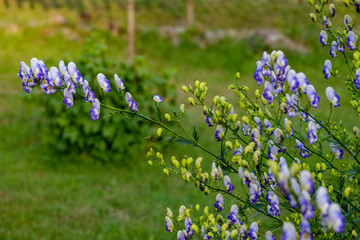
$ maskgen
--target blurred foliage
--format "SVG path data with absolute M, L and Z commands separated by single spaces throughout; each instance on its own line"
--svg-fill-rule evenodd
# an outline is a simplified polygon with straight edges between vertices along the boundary
M 43 119 L 41 123 L 42 133 L 41 137 L 47 149 L 74 159 L 94 159 L 103 162 L 114 162 L 123 163 L 127 161 L 137 159 L 142 155 L 146 146 L 144 136 L 149 135 L 150 127 L 141 121 L 128 121 L 125 116 L 115 115 L 105 109 L 101 109 L 100 121 L 91 121 L 89 115 L 91 104 L 80 104 L 84 99 L 75 98 L 73 107 L 67 110 L 65 105 L 62 101 L 62 93 L 57 92 L 58 97 L 49 98 L 43 94 L 35 96 L 38 103 L 45 108 L 42 114 Z M 176 95 L 174 87 L 170 86 L 169 80 L 173 78 L 175 72 L 167 70 L 161 75 L 151 74 L 146 68 L 145 60 L 141 57 L 136 57 L 132 64 L 120 61 L 109 62 L 106 57 L 107 46 L 105 40 L 95 33 L 85 41 L 84 52 L 79 60 L 75 62 L 79 70 L 87 81 L 99 99 L 118 107 L 128 108 L 121 94 L 117 91 L 113 81 L 113 74 L 117 73 L 125 83 L 126 91 L 133 93 L 133 97 L 138 103 L 140 111 L 151 115 L 150 109 L 154 103 L 153 96 L 159 93 L 163 98 L 169 96 L 166 104 L 174 103 Z M 105 99 L 98 86 L 95 76 L 100 72 L 105 74 L 112 84 L 112 92 L 107 94 Z

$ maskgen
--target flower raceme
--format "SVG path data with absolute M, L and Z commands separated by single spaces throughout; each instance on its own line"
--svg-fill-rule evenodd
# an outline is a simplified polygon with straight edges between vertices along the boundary
M 56 92 L 56 90 L 63 91 L 63 101 L 67 108 L 71 108 L 74 103 L 74 95 L 76 94 L 82 96 L 85 101 L 93 104 L 90 111 L 90 118 L 93 120 L 97 120 L 100 115 L 100 110 L 101 104 L 89 85 L 88 81 L 84 79 L 74 62 L 69 62 L 67 67 L 62 59 L 59 63 L 59 68 L 53 66 L 48 70 L 43 61 L 33 57 L 30 62 L 30 68 L 25 62 L 21 62 L 18 76 L 22 81 L 22 85 L 25 92 L 29 93 L 35 86 L 39 86 L 44 90 L 46 94 L 52 94 Z M 111 92 L 111 86 L 109 81 L 104 74 L 100 73 L 97 76 L 97 81 L 101 89 L 105 92 Z M 130 110 L 134 112 L 139 111 L 138 106 L 136 102 L 128 91 L 124 98 Z M 126 87 L 116 73 L 114 76 L 114 81 L 115 85 L 119 91 L 123 91 Z M 157 95 L 160 100 L 162 101 L 161 96 Z M 79 91 L 80 88 L 83 91 Z

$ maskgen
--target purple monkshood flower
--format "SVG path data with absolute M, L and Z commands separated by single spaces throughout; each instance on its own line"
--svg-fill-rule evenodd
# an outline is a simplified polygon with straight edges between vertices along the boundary
M 323 71 L 322 71 L 324 75 L 324 78 L 329 79 L 331 75 L 332 68 L 332 64 L 330 60 L 326 60 L 324 66 Z
M 254 121 L 256 122 L 258 130 L 259 130 L 261 135 L 263 127 L 263 126 L 259 118 L 260 117 L 255 116 L 257 117 L 254 117 Z
M 155 95 L 153 98 L 154 101 L 158 103 L 161 103 L 163 100 L 160 95 Z
M 280 149 L 272 142 L 274 141 L 269 141 L 269 149 L 268 158 L 272 160 L 276 161 L 278 160 L 277 156 L 280 151 Z
M 41 78 L 42 80 L 44 73 L 43 75 L 42 69 L 39 63 L 39 60 L 36 58 L 32 58 L 31 61 L 30 65 L 31 67 L 32 72 L 35 78 L 40 80 Z
M 240 144 L 238 148 L 235 148 L 233 155 L 233 156 L 236 155 L 240 155 L 240 157 L 243 153 L 243 148 L 241 144 Z
M 344 23 L 350 32 L 351 29 L 352 31 L 353 23 L 351 16 L 350 16 L 346 14 L 345 16 L 344 14 Z
M 339 103 L 340 99 L 339 97 L 336 93 L 332 87 L 327 87 L 326 90 L 326 95 L 328 99 L 333 105 L 333 107 L 337 107 L 341 105 Z
M 240 181 L 245 184 L 245 175 L 242 167 L 239 167 L 238 174 Z
M 309 84 L 308 86 L 307 84 L 306 90 L 306 94 L 308 97 L 310 101 L 310 105 L 316 108 L 320 107 L 318 105 L 318 104 L 320 100 L 320 98 L 317 93 L 313 85 Z
M 241 240 L 246 240 L 248 235 L 247 234 L 247 227 L 244 225 L 243 224 L 240 228 L 240 230 L 239 235 Z
M 258 186 L 255 184 L 251 183 L 250 186 L 250 202 L 254 204 L 258 202 L 259 197 Z
M 267 231 L 265 235 L 265 240 L 276 240 L 273 234 L 271 233 L 273 232 Z
M 264 81 L 264 77 L 261 70 L 262 66 L 262 62 L 261 61 L 257 61 L 256 64 L 256 69 L 254 73 L 254 78 L 257 82 L 257 85 L 260 86 Z
M 250 135 L 251 133 L 250 127 L 246 124 L 243 122 L 242 131 L 243 135 L 246 136 Z
M 289 118 L 285 118 L 284 121 L 284 128 L 286 132 L 286 136 L 289 137 L 293 136 L 294 132 L 293 128 L 288 119 Z M 289 123 L 289 126 L 288 124 Z
M 336 41 L 332 41 L 330 49 L 330 54 L 332 58 L 336 57 L 337 53 L 337 43 Z
M 301 210 L 301 213 L 304 219 L 309 219 L 314 218 L 314 214 L 315 208 L 311 203 L 311 198 L 309 193 L 305 190 L 303 190 L 300 195 L 299 198 L 299 202 Z
M 251 131 L 251 141 L 256 142 L 254 143 L 258 143 L 260 142 L 260 138 L 261 138 L 260 132 L 258 128 L 253 128 Z
M 45 89 L 46 94 L 51 94 L 55 93 L 56 90 L 54 85 L 50 83 Z
M 330 199 L 328 195 L 327 189 L 326 188 L 321 186 L 321 187 L 318 188 L 316 194 L 316 200 L 317 206 L 320 210 L 321 211 L 321 215 L 327 215 L 328 210 L 331 203 Z
M 317 132 L 317 130 L 315 122 L 311 121 L 309 121 L 308 126 L 308 132 L 309 144 L 311 145 L 318 141 Z
M 308 151 L 305 147 L 304 145 L 300 140 L 296 139 L 296 143 L 297 147 L 298 148 L 300 152 L 300 156 L 303 158 L 305 158 L 309 157 L 309 155 Z
M 359 67 L 356 71 L 356 73 L 355 77 L 354 82 L 356 89 L 360 89 L 360 69 Z
M 328 210 L 328 216 L 326 216 L 325 220 L 325 224 L 331 229 L 338 233 L 342 233 L 344 231 L 345 227 L 345 219 L 342 213 L 340 206 L 336 203 L 331 203 L 331 204 Z
M 276 90 L 272 83 L 267 81 L 265 81 L 263 97 L 268 101 L 268 104 L 272 104 L 270 103 L 275 99 L 276 95 Z
M 192 236 L 194 233 L 195 232 L 191 229 L 192 223 L 191 218 L 187 218 L 186 216 L 185 221 L 185 229 L 188 237 Z
M 301 72 L 297 74 L 297 79 L 299 82 L 299 86 L 302 92 L 304 93 L 306 92 L 306 88 L 309 84 L 309 83 L 304 73 Z
M 125 95 L 125 99 L 128 106 L 129 106 L 130 110 L 134 112 L 139 111 L 137 102 L 133 99 L 131 94 L 128 91 Z
M 99 85 L 103 90 L 105 92 L 111 92 L 110 86 L 110 82 L 109 81 L 105 76 L 104 74 L 100 73 L 98 73 L 97 77 L 97 81 Z
M 120 90 L 121 91 L 125 90 L 125 86 L 123 82 L 118 76 L 117 74 L 114 74 L 114 81 L 118 91 Z
M 189 238 L 188 239 L 187 234 L 185 230 L 179 230 L 177 234 L 177 240 L 188 240 Z
M 290 69 L 287 75 L 287 81 L 290 87 L 290 90 L 295 93 L 297 93 L 297 89 L 299 88 L 299 82 L 297 78 L 297 75 L 295 71 L 291 69 L 291 71 Z
M 219 193 L 219 195 L 218 193 L 216 197 L 216 201 L 214 205 L 214 206 L 217 210 L 219 212 L 223 210 L 224 208 L 224 199 L 221 193 Z
M 258 236 L 258 232 L 259 228 L 257 222 L 253 222 L 250 226 L 248 236 L 249 236 L 251 240 L 257 240 Z
M 313 240 L 313 236 L 311 232 L 311 227 L 309 222 L 307 221 L 309 220 L 303 219 L 300 224 L 300 236 L 299 240 Z
M 216 138 L 218 142 L 224 139 L 224 130 L 222 126 L 220 125 L 218 125 L 216 129 L 215 135 L 215 139 Z
M 302 190 L 306 190 L 309 194 L 313 194 L 315 189 L 315 184 L 312 178 L 312 174 L 307 170 L 302 170 L 299 175 L 300 185 Z
M 283 231 L 281 240 L 297 240 L 297 236 L 296 229 L 292 223 L 286 222 L 285 222 L 282 229 Z
M 343 159 L 343 150 L 341 148 L 337 148 L 332 144 L 330 144 L 331 151 L 335 156 L 337 159 Z
M 278 216 L 280 214 L 279 201 L 277 196 L 274 192 L 270 191 L 268 191 L 266 195 L 266 198 L 270 205 L 267 205 L 267 210 L 269 215 L 276 216 Z
M 230 225 L 233 225 L 239 223 L 242 225 L 243 224 L 238 217 L 238 213 L 239 209 L 237 205 L 232 205 L 230 211 L 230 215 L 229 213 L 228 218 L 231 222 Z
M 63 102 L 67 105 L 67 108 L 69 108 L 73 106 L 73 95 L 69 92 L 67 88 L 65 88 L 63 92 L 64 96 Z
M 166 225 L 166 230 L 171 233 L 172 231 L 173 233 L 174 227 L 172 220 L 167 216 L 165 217 Z
M 65 75 L 65 73 L 68 73 L 67 68 L 63 60 L 62 59 L 59 63 L 59 70 L 62 75 Z
M 274 140 L 279 144 L 281 144 L 283 142 L 284 138 L 283 131 L 281 129 L 277 128 L 274 130 Z
M 229 177 L 228 176 L 224 176 L 224 185 L 226 189 L 227 194 L 228 193 L 232 193 L 232 192 L 234 189 L 234 185 L 231 184 L 231 181 Z
M 320 44 L 321 42 L 322 46 L 326 46 L 328 40 L 328 36 L 326 31 L 324 30 L 323 29 L 320 33 Z
M 348 33 L 347 46 L 348 46 L 350 50 L 355 50 L 356 46 L 357 36 L 353 31 L 349 31 Z
M 50 75 L 53 80 L 55 86 L 58 87 L 62 87 L 62 76 L 58 69 L 55 67 L 51 67 L 50 70 Z
M 267 119 L 265 119 L 264 122 L 265 128 L 268 129 L 272 128 L 272 126 L 269 120 Z M 272 131 L 269 133 L 270 137 L 273 133 L 273 131 Z
M 330 29 L 331 25 L 331 23 L 329 19 L 328 20 L 326 16 L 324 16 L 323 19 L 323 27 L 325 31 L 328 31 Z
M 331 17 L 334 17 L 335 15 L 335 5 L 334 4 L 330 4 L 329 7 L 329 12 Z
M 345 48 L 345 47 L 344 43 L 343 43 L 341 38 L 339 36 L 337 39 L 337 51 L 340 52 L 344 52 Z
M 91 120 L 92 120 L 96 121 L 99 117 L 100 111 L 100 103 L 98 99 L 96 97 L 94 103 L 92 103 L 92 107 L 90 111 Z
M 82 84 L 82 79 L 83 79 L 74 62 L 70 62 L 68 65 L 68 71 L 70 76 L 75 83 Z
M 211 127 L 213 126 L 213 117 L 211 117 L 207 116 L 206 118 L 206 122 L 210 128 Z
M 270 60 L 270 56 L 266 53 L 268 52 L 264 52 L 263 55 L 261 63 L 262 63 L 261 67 L 262 73 L 264 76 L 270 76 L 271 74 Z

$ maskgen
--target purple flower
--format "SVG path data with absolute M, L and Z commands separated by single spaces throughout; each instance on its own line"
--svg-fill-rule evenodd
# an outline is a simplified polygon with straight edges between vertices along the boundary
M 105 76 L 104 74 L 100 73 L 97 76 L 97 81 L 99 85 L 104 91 L 105 92 L 111 92 L 110 86 L 110 82 L 108 80 Z
M 118 91 L 120 90 L 121 91 L 125 90 L 125 86 L 123 82 L 118 76 L 117 74 L 114 74 L 114 81 Z
M 276 240 L 272 233 L 273 232 L 267 231 L 265 235 L 265 240 Z
M 313 194 L 315 189 L 315 184 L 312 178 L 312 174 L 308 170 L 304 170 L 300 172 L 299 176 L 301 189 L 306 190 L 309 194 Z
M 281 240 L 297 240 L 297 238 L 296 229 L 292 223 L 286 222 L 285 222 L 282 229 L 283 231 Z
M 62 87 L 62 76 L 58 69 L 55 67 L 51 67 L 50 70 L 50 75 L 54 82 L 54 85 L 58 87 Z
M 187 234 L 185 230 L 179 230 L 177 234 L 177 240 L 188 240 L 189 238 L 188 239 Z
M 23 90 L 27 93 L 31 93 L 29 92 L 33 89 L 27 85 L 27 84 L 23 82 L 22 85 Z
M 257 240 L 258 236 L 258 232 L 259 228 L 257 222 L 253 222 L 250 226 L 248 236 L 249 236 L 251 240 Z
M 309 222 L 307 221 L 309 220 L 303 219 L 300 224 L 300 239 L 298 240 L 313 240 L 313 236 L 311 232 L 311 227 Z
M 236 155 L 240 155 L 240 157 L 243 153 L 243 148 L 241 144 L 240 143 L 238 148 L 235 148 L 233 156 Z
M 311 199 L 309 194 L 308 191 L 304 190 L 303 190 L 300 195 L 299 197 L 299 201 L 301 212 L 302 215 L 304 219 L 309 219 L 314 218 L 314 213 L 315 209 L 313 205 L 311 203 Z
M 341 38 L 339 36 L 337 39 L 337 51 L 340 52 L 344 52 L 345 48 L 345 47 L 344 43 L 343 43 Z
M 218 125 L 216 129 L 215 136 L 215 137 L 217 140 L 219 142 L 224 139 L 225 135 L 223 127 L 220 125 Z
M 334 17 L 335 15 L 335 6 L 332 2 L 329 6 L 329 12 L 331 17 Z
M 229 177 L 228 176 L 224 176 L 224 180 L 223 178 L 225 189 L 226 187 L 226 192 L 228 193 L 232 193 L 234 189 L 234 185 L 232 185 Z
M 240 228 L 240 233 L 239 234 L 242 240 L 246 240 L 248 235 L 247 233 L 247 229 L 245 225 L 242 225 Z
M 298 81 L 296 72 L 293 70 L 289 70 L 288 74 L 287 75 L 287 81 L 290 87 L 290 90 L 295 93 L 297 93 L 297 89 L 299 88 L 299 81 Z
M 302 92 L 304 93 L 306 92 L 306 88 L 309 84 L 309 83 L 304 73 L 301 72 L 297 74 L 297 79 L 299 82 L 299 86 Z
M 332 64 L 330 60 L 326 60 L 324 66 L 323 70 L 324 78 L 329 79 L 329 78 L 331 75 L 332 68 Z
M 239 178 L 241 182 L 245 183 L 245 177 L 244 172 L 242 167 L 239 167 L 238 174 Z
M 277 156 L 279 152 L 279 148 L 272 142 L 274 141 L 269 141 L 269 149 L 268 158 L 272 160 L 276 161 L 278 160 Z
M 350 50 L 355 50 L 356 46 L 357 36 L 353 31 L 349 31 L 348 33 L 347 46 L 348 46 Z
M 160 95 L 155 95 L 153 98 L 154 101 L 158 103 L 161 103 L 163 100 Z
M 360 69 L 359 67 L 356 71 L 356 73 L 355 77 L 354 82 L 356 89 L 360 89 Z
M 82 77 L 76 66 L 74 62 L 70 62 L 68 65 L 68 71 L 70 76 L 75 83 L 82 84 Z
M 165 217 L 166 225 L 166 230 L 171 233 L 172 231 L 173 233 L 174 227 L 172 220 L 167 216 Z
M 267 100 L 268 100 L 268 104 L 272 104 L 270 103 L 275 99 L 276 95 L 276 91 L 272 83 L 271 83 L 267 81 L 265 81 L 263 97 Z
M 326 90 L 326 95 L 328 99 L 333 105 L 333 107 L 337 107 L 341 105 L 339 103 L 340 99 L 339 97 L 336 93 L 332 87 L 327 87 Z
M 306 90 L 306 94 L 308 97 L 310 101 L 310 105 L 316 108 L 320 107 L 318 105 L 318 104 L 320 100 L 320 98 L 317 94 L 313 85 L 309 84 L 308 86 L 307 84 Z
M 325 15 L 323 18 L 323 26 L 324 30 L 328 31 L 330 29 L 331 25 L 331 21 L 328 19 L 327 18 Z
M 68 73 L 66 66 L 63 60 L 62 59 L 59 63 L 59 69 L 61 74 L 64 75 L 66 74 L 64 73 Z
M 53 84 L 49 84 L 45 89 L 46 94 L 51 94 L 55 93 L 56 90 L 54 85 Z
M 309 144 L 311 145 L 316 142 L 318 141 L 317 132 L 317 130 L 315 122 L 311 121 L 309 121 L 308 126 L 308 132 Z
M 272 128 L 272 126 L 269 120 L 267 119 L 265 119 L 264 122 L 265 128 L 268 129 Z M 272 131 L 269 133 L 270 137 L 273 133 L 273 131 Z
M 330 54 L 332 58 L 336 57 L 337 53 L 337 43 L 336 41 L 332 41 L 330 49 Z
M 185 226 L 186 232 L 188 237 L 192 236 L 194 233 L 195 232 L 191 229 L 192 223 L 191 218 L 187 218 L 186 216 L 185 221 Z
M 69 108 L 73 106 L 73 95 L 69 92 L 67 88 L 65 88 L 63 92 L 64 96 L 63 102 L 67 105 L 67 108 Z
M 268 191 L 266 195 L 266 198 L 270 205 L 267 205 L 267 210 L 269 215 L 274 216 L 278 216 L 280 214 L 279 201 L 277 196 L 274 192 L 270 191 Z
M 131 94 L 128 91 L 125 95 L 125 99 L 128 106 L 129 106 L 130 110 L 134 112 L 139 111 L 137 102 L 133 99 Z
M 91 120 L 92 120 L 96 121 L 99 117 L 100 111 L 100 103 L 98 99 L 96 97 L 94 103 L 92 103 L 92 107 L 90 111 Z
M 300 152 L 300 156 L 303 158 L 305 158 L 309 157 L 309 155 L 308 151 L 305 147 L 304 145 L 300 140 L 296 139 L 297 148 L 298 148 Z
M 284 138 L 283 131 L 281 129 L 277 128 L 274 130 L 274 140 L 279 144 L 281 144 L 283 142 Z
M 343 159 L 343 150 L 341 148 L 337 148 L 332 144 L 330 144 L 331 151 L 335 156 L 337 159 Z
M 223 210 L 224 208 L 224 201 L 223 197 L 221 193 L 219 193 L 219 195 L 218 193 L 216 197 L 216 201 L 214 205 L 214 206 L 217 210 L 219 212 Z
M 327 189 L 326 188 L 321 186 L 322 187 L 319 187 L 316 193 L 316 200 L 317 206 L 320 210 L 321 211 L 321 215 L 326 215 L 328 211 L 328 209 L 331 203 L 330 199 L 328 195 Z
M 264 76 L 263 76 L 261 68 L 262 68 L 262 63 L 261 61 L 257 61 L 256 64 L 256 69 L 254 73 L 254 78 L 257 82 L 257 85 L 260 86 L 264 81 Z
M 284 128 L 286 132 L 286 137 L 290 137 L 293 136 L 294 132 L 291 121 L 288 120 L 288 118 L 285 118 L 284 121 Z
M 260 142 L 260 138 L 261 138 L 260 132 L 258 128 L 253 128 L 251 131 L 251 141 L 256 142 L 254 143 L 258 143 Z
M 243 122 L 242 131 L 242 132 L 244 136 L 250 135 L 251 131 L 249 126 Z
M 257 117 L 254 117 L 254 121 L 256 122 L 258 130 L 259 130 L 261 134 L 262 132 L 263 126 L 259 118 L 260 117 L 255 116 Z
M 213 126 L 213 117 L 211 117 L 207 116 L 206 118 L 206 122 L 210 128 L 211 127 Z
M 242 222 L 238 219 L 238 213 L 239 209 L 237 205 L 232 205 L 230 211 L 230 215 L 229 213 L 228 218 L 231 222 L 230 225 L 232 225 L 240 223 L 242 226 Z
M 263 55 L 261 63 L 263 64 L 261 64 L 262 74 L 265 76 L 269 76 L 271 75 L 270 58 L 268 54 L 266 53 L 268 52 L 264 52 Z
M 250 202 L 254 204 L 257 203 L 259 198 L 258 187 L 256 184 L 252 183 L 250 185 Z
M 320 44 L 321 42 L 322 46 L 326 46 L 328 40 L 328 36 L 326 31 L 324 30 L 323 29 L 320 33 Z
M 352 30 L 353 24 L 353 22 L 351 16 L 350 16 L 346 14 L 345 16 L 344 14 L 344 23 L 348 29 L 348 30 Z
M 43 74 L 42 69 L 39 63 L 39 60 L 36 58 L 32 58 L 31 61 L 31 68 L 32 72 L 36 79 L 41 79 L 43 78 Z
M 332 229 L 336 232 L 338 233 L 342 233 L 344 231 L 345 227 L 345 219 L 342 213 L 340 206 L 336 203 L 331 203 L 331 204 L 328 211 L 328 216 L 327 216 L 325 221 L 328 227 Z

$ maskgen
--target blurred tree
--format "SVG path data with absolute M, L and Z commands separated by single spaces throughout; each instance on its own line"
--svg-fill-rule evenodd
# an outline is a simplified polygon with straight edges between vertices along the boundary
M 187 25 L 190 26 L 194 24 L 194 4 L 193 0 L 187 0 Z
M 128 0 L 127 5 L 127 16 L 128 24 L 127 22 L 128 36 L 128 61 L 132 61 L 135 54 L 135 0 Z

